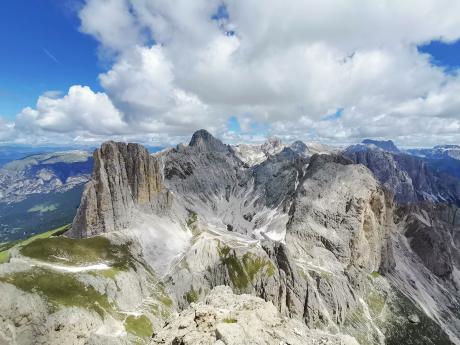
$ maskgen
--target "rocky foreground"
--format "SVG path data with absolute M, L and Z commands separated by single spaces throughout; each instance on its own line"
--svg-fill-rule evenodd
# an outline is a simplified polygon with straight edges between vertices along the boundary
M 420 158 L 406 155 L 387 143 L 381 149 L 375 142 L 351 147 L 343 151 L 296 142 L 288 147 L 275 139 L 262 146 L 227 146 L 203 129 L 194 134 L 190 143 L 150 155 L 142 145 L 108 142 L 95 152 L 92 179 L 86 186 L 72 228 L 64 234 L 16 244 L 9 249 L 0 270 L 0 290 L 6 298 L 0 304 L 0 342 L 15 344 L 148 344 L 460 344 L 460 212 L 460 182 L 454 176 L 432 169 Z
M 307 345 L 354 345 L 358 344 L 354 338 L 344 335 L 332 335 L 309 329 L 300 321 L 281 316 L 275 306 L 271 303 L 250 295 L 235 295 L 229 286 L 217 286 L 206 297 L 203 302 L 193 303 L 189 308 L 182 312 L 169 324 L 153 336 L 152 344 L 175 344 L 208 345 L 276 344 Z

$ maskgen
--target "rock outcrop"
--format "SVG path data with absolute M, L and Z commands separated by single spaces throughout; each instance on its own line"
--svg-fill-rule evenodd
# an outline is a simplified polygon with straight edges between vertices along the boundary
M 162 167 L 161 159 L 150 155 L 146 148 L 141 145 L 110 142 L 106 142 L 98 149 L 93 154 L 94 163 L 92 179 L 86 186 L 84 190 L 81 203 L 74 220 L 69 236 L 76 237 L 85 237 L 102 233 L 125 229 L 131 224 L 132 211 L 136 208 L 152 212 L 156 212 L 168 206 L 170 196 L 163 183 Z
M 378 140 L 366 139 L 362 141 L 362 144 L 369 145 L 373 145 L 385 151 L 395 153 L 399 153 L 400 151 L 393 142 L 392 140 L 388 140 L 386 141 L 382 140 Z
M 236 292 L 253 294 L 273 302 L 284 315 L 304 320 L 308 324 L 334 328 L 344 322 L 348 314 L 358 307 L 359 301 L 354 293 L 372 271 L 388 272 L 394 265 L 391 246 L 392 208 L 391 196 L 385 193 L 369 170 L 341 156 L 331 155 L 315 155 L 309 160 L 287 148 L 256 166 L 248 168 L 228 152 L 201 151 L 199 155 L 193 154 L 194 147 L 182 147 L 171 152 L 166 161 L 166 183 L 180 201 L 181 194 L 193 216 L 189 224 L 195 234 L 192 244 L 170 274 L 169 282 L 180 305 L 185 306 L 188 300 L 197 300 L 204 297 L 213 287 L 223 284 L 231 286 Z M 210 224 L 221 232 L 209 234 Z M 262 248 L 258 246 L 257 238 L 261 240 Z M 266 209 L 274 211 L 268 215 Z
M 437 175 L 408 155 L 390 153 L 371 145 L 360 145 L 346 151 L 344 155 L 335 153 L 317 154 L 298 142 L 289 147 L 273 141 L 270 150 L 261 146 L 252 151 L 226 145 L 205 130 L 200 130 L 193 135 L 189 145 L 181 145 L 152 156 L 140 145 L 108 142 L 95 152 L 93 177 L 86 188 L 69 236 L 84 237 L 113 232 L 140 250 L 140 260 L 152 268 L 182 313 L 165 327 L 155 331 L 153 344 L 220 344 L 339 343 L 351 339 L 310 330 L 306 326 L 335 334 L 346 332 L 358 338 L 361 344 L 382 344 L 388 339 L 408 338 L 413 344 L 431 336 L 445 340 L 448 335 L 458 341 L 460 320 L 453 311 L 458 300 L 455 290 L 460 286 L 456 248 L 459 236 L 456 209 L 422 209 L 418 207 L 413 211 L 401 208 L 402 201 L 432 200 L 426 195 L 455 200 L 455 192 Z M 426 328 L 422 337 L 411 331 L 415 324 L 397 303 L 391 301 L 402 301 Z M 249 164 L 242 152 L 263 152 L 264 159 Z M 399 331 L 397 322 L 408 326 L 406 333 Z M 231 292 L 252 295 L 235 296 Z
M 259 345 L 278 345 L 282 344 L 301 345 L 359 345 L 353 337 L 339 334 L 333 335 L 309 329 L 301 322 L 281 316 L 273 304 L 251 295 L 235 295 L 229 287 L 223 286 L 218 286 L 209 293 L 203 302 L 193 304 L 185 310 L 172 322 L 155 334 L 150 345 L 158 344 L 207 345 L 240 345 L 244 344 Z
M 344 154 L 358 164 L 362 164 L 370 169 L 378 180 L 389 190 L 393 192 L 398 202 L 403 203 L 408 203 L 421 201 L 440 202 L 448 202 L 460 205 L 460 180 L 446 173 L 440 172 L 430 168 L 429 164 L 421 158 L 404 154 L 396 154 L 377 149 L 368 146 L 357 145 L 349 147 L 345 150 Z
M 278 137 L 270 137 L 266 142 L 260 145 L 255 145 L 241 144 L 233 146 L 232 149 L 236 156 L 246 164 L 249 166 L 254 166 L 263 162 L 268 158 L 277 154 L 282 151 L 285 147 L 285 146 Z

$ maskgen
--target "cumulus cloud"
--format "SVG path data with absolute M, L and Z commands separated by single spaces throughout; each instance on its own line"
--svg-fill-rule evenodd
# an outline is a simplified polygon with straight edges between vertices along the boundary
M 419 52 L 416 46 L 434 40 L 440 40 L 447 43 L 460 39 L 459 2 L 452 0 L 420 0 L 396 1 L 338 0 L 321 2 L 310 0 L 268 0 L 263 3 L 253 0 L 177 0 L 87 0 L 79 14 L 82 32 L 94 36 L 99 42 L 102 55 L 111 57 L 111 68 L 98 77 L 104 92 L 97 93 L 86 87 L 73 85 L 65 96 L 46 94 L 40 97 L 35 107 L 23 109 L 14 123 L 0 125 L 0 139 L 4 140 L 14 132 L 34 134 L 54 140 L 101 140 L 109 136 L 159 144 L 173 143 L 184 140 L 196 129 L 204 127 L 231 140 L 258 140 L 265 135 L 274 134 L 288 139 L 320 140 L 332 143 L 350 143 L 366 137 L 393 138 L 401 145 L 428 145 L 446 142 L 460 142 L 460 79 L 458 71 L 448 72 L 430 63 L 430 56 Z M 227 135 L 229 118 L 238 120 L 240 131 Z
M 94 93 L 88 86 L 82 86 L 76 85 L 69 88 L 68 94 L 61 98 L 49 97 L 49 95 L 40 96 L 35 109 L 27 107 L 17 116 L 16 125 L 17 130 L 33 131 L 36 127 L 46 131 L 63 133 L 72 132 L 83 132 L 87 131 L 96 134 L 120 134 L 126 132 L 128 128 L 122 117 L 120 112 L 113 105 L 108 96 L 104 93 Z

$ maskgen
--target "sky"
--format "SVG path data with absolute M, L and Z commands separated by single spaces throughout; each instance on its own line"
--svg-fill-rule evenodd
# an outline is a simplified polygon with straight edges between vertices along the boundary
M 391 139 L 403 147 L 426 147 L 438 144 L 460 144 L 460 20 L 460 2 L 456 0 L 385 0 L 380 1 L 356 0 L 267 0 L 263 2 L 252 0 L 8 0 L 0 2 L 0 144 L 65 145 L 94 145 L 108 139 L 140 142 L 154 146 L 164 146 L 187 141 L 195 130 L 204 127 L 227 142 L 259 142 L 274 134 L 286 141 L 302 140 L 344 145 L 358 142 L 365 138 Z
M 96 90 L 100 89 L 97 76 L 102 70 L 98 62 L 97 51 L 97 41 L 90 36 L 82 34 L 78 29 L 80 23 L 76 14 L 77 7 L 71 7 L 71 2 L 51 0 L 17 0 L 0 2 L 0 41 L 1 45 L 0 64 L 0 114 L 9 119 L 13 119 L 22 109 L 30 105 L 34 105 L 40 95 L 50 90 L 65 92 L 72 85 L 77 83 L 87 85 Z M 79 4 L 74 2 L 75 6 Z

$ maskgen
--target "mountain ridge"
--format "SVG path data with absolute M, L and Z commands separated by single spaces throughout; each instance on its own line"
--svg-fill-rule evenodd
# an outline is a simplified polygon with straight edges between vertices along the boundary
M 303 327 L 295 337 L 307 344 L 335 344 L 334 334 L 344 334 L 349 341 L 364 344 L 399 344 L 403 341 L 432 344 L 460 344 L 460 320 L 455 310 L 460 304 L 459 246 L 460 232 L 455 195 L 444 188 L 450 185 L 420 159 L 401 153 L 392 153 L 370 146 L 356 150 L 310 152 L 307 145 L 298 144 L 286 146 L 274 141 L 268 150 L 257 149 L 265 158 L 251 164 L 242 159 L 242 152 L 226 145 L 206 131 L 200 129 L 187 145 L 182 145 L 151 155 L 141 145 L 107 142 L 95 151 L 92 179 L 87 185 L 71 229 L 64 237 L 52 240 L 73 243 L 99 241 L 105 237 L 135 259 L 111 275 L 82 273 L 76 276 L 89 288 L 105 286 L 112 292 L 114 280 L 122 289 L 110 299 L 115 306 L 126 306 L 126 296 L 131 293 L 139 306 L 153 296 L 126 287 L 132 284 L 146 291 L 160 285 L 168 298 L 168 312 L 157 317 L 139 307 L 134 311 L 143 317 L 143 324 L 153 323 L 157 330 L 146 327 L 146 336 L 135 336 L 144 343 L 196 344 L 197 338 L 187 337 L 181 329 L 214 342 L 232 343 L 229 333 L 239 337 L 248 314 L 238 314 L 240 299 L 229 292 L 252 295 L 254 306 L 264 300 L 272 305 L 279 314 L 266 317 L 273 322 L 301 323 L 324 334 L 318 339 L 309 337 Z M 126 321 L 111 320 L 104 312 L 104 317 L 86 315 L 81 321 L 129 330 Z M 17 253 L 13 249 L 11 262 L 0 268 L 0 290 L 3 270 L 15 272 L 15 262 L 28 262 L 27 251 Z M 106 333 L 92 329 L 82 340 L 104 345 L 109 339 Z M 226 299 L 229 315 L 221 316 L 220 306 L 210 300 Z M 47 319 L 58 316 L 29 310 L 30 315 Z M 288 339 L 274 335 L 268 343 L 277 344 Z M 134 341 L 131 333 L 120 335 L 120 341 Z M 113 270 L 108 259 L 99 263 L 109 270 Z M 20 289 L 17 279 L 8 278 L 7 282 Z M 16 290 L 9 288 L 8 295 L 14 296 Z M 254 325 L 268 321 L 254 319 Z

